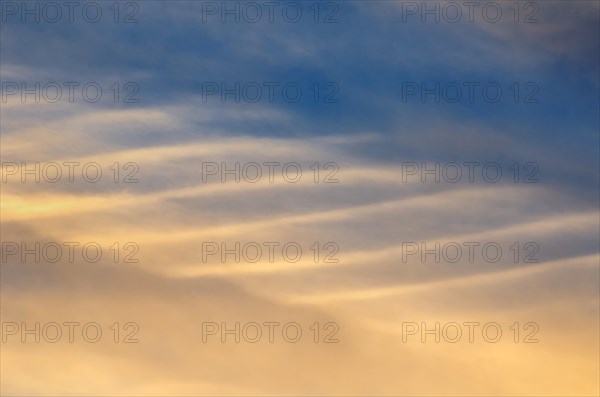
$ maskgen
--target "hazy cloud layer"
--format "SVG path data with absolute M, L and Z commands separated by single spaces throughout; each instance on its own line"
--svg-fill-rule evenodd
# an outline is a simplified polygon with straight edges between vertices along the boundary
M 502 21 L 421 22 L 419 15 L 406 15 L 407 2 L 357 1 L 337 2 L 336 24 L 313 23 L 310 2 L 302 2 L 305 17 L 299 22 L 221 23 L 218 16 L 207 17 L 200 1 L 137 1 L 139 24 L 114 23 L 107 3 L 100 23 L 21 23 L 16 15 L 0 22 L 2 198 L 1 319 L 6 323 L 97 322 L 104 332 L 101 342 L 51 343 L 22 343 L 3 326 L 1 393 L 11 395 L 597 395 L 599 389 L 599 141 L 599 7 L 596 1 L 537 1 L 539 23 L 514 23 L 506 1 Z M 219 333 L 203 343 L 203 323 L 300 323 L 304 332 L 301 342 L 270 341 L 221 343 Z M 297 82 L 305 91 L 301 101 L 221 102 L 219 94 L 205 98 L 206 83 Z M 404 83 L 499 83 L 505 95 L 498 103 L 462 100 L 455 103 L 403 97 Z M 421 342 L 419 333 L 403 341 L 406 323 L 465 323 L 500 323 L 504 334 L 497 344 L 464 336 L 458 343 Z M 5 83 L 69 82 L 95 82 L 104 88 L 102 101 L 24 101 Z M 21 164 L 97 163 L 104 172 L 99 183 L 85 182 L 77 172 L 75 182 L 21 181 Z M 104 252 L 96 264 L 64 254 L 54 264 L 13 253 L 7 242 L 30 247 L 52 243 L 98 243 Z M 278 247 L 272 261 L 265 252 L 256 262 L 206 254 L 207 243 L 230 248 L 255 242 L 297 243 L 303 248 L 301 260 L 289 262 Z M 477 253 L 472 261 L 466 252 L 454 262 L 413 250 L 470 242 L 498 244 L 504 250 L 497 262 Z M 469 182 L 465 165 L 459 182 L 422 180 L 407 167 L 479 162 L 474 182 Z M 253 163 L 263 165 L 259 182 L 223 180 L 208 164 L 232 168 Z M 139 344 L 113 343 L 110 325 L 137 322 Z M 336 323 L 338 343 L 314 343 L 310 325 Z M 138 103 L 114 103 L 112 84 L 136 83 Z M 338 103 L 315 103 L 311 85 L 336 83 Z M 270 181 L 264 163 L 299 164 L 303 176 L 296 182 L 279 167 Z M 504 172 L 497 183 L 482 178 L 481 167 L 492 162 Z M 539 343 L 523 343 L 526 323 L 537 323 Z M 536 103 L 523 103 L 524 84 L 536 83 Z M 123 263 L 126 243 L 136 244 L 135 262 Z M 520 98 L 516 104 L 510 86 L 517 81 Z M 516 322 L 522 327 L 516 344 L 511 326 Z M 115 241 L 120 243 L 118 264 L 113 258 Z M 139 183 L 121 183 L 128 175 Z M 318 261 L 311 246 L 318 241 Z M 120 170 L 115 184 L 114 163 Z

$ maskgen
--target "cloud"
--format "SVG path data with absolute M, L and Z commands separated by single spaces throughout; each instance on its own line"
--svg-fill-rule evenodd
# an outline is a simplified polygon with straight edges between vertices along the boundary
M 132 81 L 139 85 L 139 104 L 114 103 L 109 95 L 99 102 L 23 103 L 17 94 L 0 104 L 2 169 L 1 216 L 2 242 L 34 247 L 36 243 L 94 242 L 102 246 L 102 259 L 92 264 L 78 250 L 74 261 L 66 253 L 55 263 L 12 255 L 3 244 L 0 271 L 2 323 L 97 322 L 104 331 L 102 342 L 21 343 L 17 334 L 2 344 L 1 392 L 12 395 L 596 395 L 598 390 L 598 119 L 597 2 L 538 2 L 540 23 L 524 24 L 505 19 L 500 23 L 402 23 L 402 5 L 394 2 L 339 2 L 338 24 L 314 24 L 310 8 L 301 23 L 202 23 L 202 2 L 140 2 L 140 24 L 114 24 L 110 18 L 98 24 L 2 24 L 2 82 L 93 81 L 105 86 Z M 402 101 L 402 82 L 497 81 L 510 93 L 502 103 Z M 202 82 L 298 81 L 306 90 L 300 103 L 202 100 Z M 220 334 L 203 343 L 203 323 L 269 322 L 299 323 L 304 333 L 299 343 L 263 339 L 258 343 L 220 343 Z M 421 182 L 418 176 L 403 182 L 403 164 L 461 163 L 471 161 L 498 163 L 504 171 L 501 181 Z M 104 172 L 101 182 L 21 182 L 9 163 L 61 162 L 98 163 Z M 500 323 L 504 337 L 496 344 L 479 338 L 470 344 L 465 327 L 460 343 L 422 341 L 419 333 L 404 341 L 405 323 L 448 324 L 469 322 Z M 469 242 L 495 242 L 504 248 L 501 260 L 423 261 L 421 255 L 407 255 L 406 242 L 430 246 Z M 294 242 L 302 247 L 303 257 L 294 263 L 277 250 L 275 259 L 223 261 L 219 254 L 203 258 L 203 242 L 231 248 L 237 243 Z M 295 184 L 278 170 L 270 182 L 265 169 L 259 182 L 222 182 L 219 174 L 207 176 L 203 163 L 227 165 L 274 162 L 299 164 L 304 174 Z M 509 85 L 517 81 L 539 83 L 539 103 L 514 103 Z M 337 83 L 339 103 L 314 103 L 313 83 Z M 128 321 L 139 324 L 139 343 L 122 344 Z M 525 163 L 536 163 L 539 183 L 522 183 Z M 124 165 L 132 162 L 138 183 L 122 184 Z M 537 324 L 538 343 L 523 343 L 530 322 Z M 124 263 L 127 242 L 136 244 L 135 262 Z M 533 242 L 535 263 L 523 262 Z M 337 262 L 324 262 L 334 243 Z M 113 323 L 120 323 L 119 343 L 114 343 Z M 322 343 L 333 330 L 339 343 Z M 114 183 L 114 163 L 122 171 Z M 515 184 L 514 163 L 521 172 Z M 323 183 L 329 175 L 340 182 Z

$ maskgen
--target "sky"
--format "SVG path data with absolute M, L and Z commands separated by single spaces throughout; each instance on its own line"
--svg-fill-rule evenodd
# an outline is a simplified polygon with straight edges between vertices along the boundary
M 0 151 L 1 157 L 0 394 L 8 396 L 592 396 L 600 394 L 600 2 L 577 0 L 447 2 L 443 1 L 122 1 L 0 1 Z

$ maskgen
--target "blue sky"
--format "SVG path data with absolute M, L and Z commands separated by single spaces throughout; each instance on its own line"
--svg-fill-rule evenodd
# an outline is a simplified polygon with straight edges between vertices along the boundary
M 299 82 L 304 88 L 304 96 L 299 103 L 286 103 L 280 96 L 272 103 L 262 100 L 248 107 L 279 110 L 295 122 L 276 123 L 271 120 L 241 125 L 225 117 L 218 120 L 226 134 L 287 137 L 360 134 L 370 130 L 395 140 L 392 146 L 386 138 L 379 148 L 369 147 L 368 157 L 390 161 L 414 153 L 417 158 L 442 155 L 439 148 L 415 148 L 403 141 L 403 136 L 417 134 L 419 128 L 444 128 L 448 135 L 463 139 L 455 129 L 467 125 L 493 130 L 492 134 L 505 136 L 513 141 L 510 147 L 488 144 L 486 158 L 514 157 L 513 145 L 518 145 L 524 157 L 535 162 L 557 157 L 571 164 L 559 168 L 590 169 L 587 173 L 576 172 L 563 181 L 581 180 L 580 188 L 597 191 L 598 69 L 595 2 L 581 1 L 570 4 L 558 1 L 544 2 L 539 13 L 540 23 L 514 23 L 505 6 L 503 19 L 495 24 L 486 21 L 476 12 L 474 24 L 464 18 L 459 22 L 422 23 L 417 16 L 407 16 L 407 22 L 402 22 L 402 6 L 393 2 L 341 2 L 335 15 L 337 23 L 313 23 L 308 2 L 304 7 L 305 17 L 298 23 L 288 23 L 280 16 L 271 24 L 265 17 L 258 23 L 222 23 L 217 16 L 207 15 L 207 22 L 202 22 L 202 2 L 176 2 L 171 5 L 156 1 L 139 2 L 139 24 L 114 24 L 108 14 L 97 24 L 86 23 L 81 17 L 73 23 L 21 23 L 11 14 L 3 28 L 3 60 L 5 80 L 13 76 L 25 81 L 42 73 L 47 80 L 106 81 L 134 81 L 140 86 L 139 103 L 127 106 L 147 108 L 164 104 L 186 104 L 201 95 L 203 82 Z M 401 100 L 404 82 L 448 83 L 453 82 L 499 83 L 505 93 L 499 103 L 486 103 L 477 89 L 474 104 L 464 100 L 455 103 L 420 103 L 418 94 L 405 101 Z M 339 88 L 338 103 L 312 103 L 309 87 L 316 82 L 334 82 Z M 531 92 L 522 87 L 529 82 L 537 84 L 535 96 L 539 103 L 514 103 L 509 87 L 515 82 L 521 82 L 521 96 Z M 440 149 L 448 159 L 473 156 L 465 150 Z M 229 109 L 240 107 L 235 103 L 219 104 L 218 95 L 209 104 Z M 151 140 L 144 140 L 143 145 L 153 145 Z M 178 135 L 170 140 L 182 141 Z

